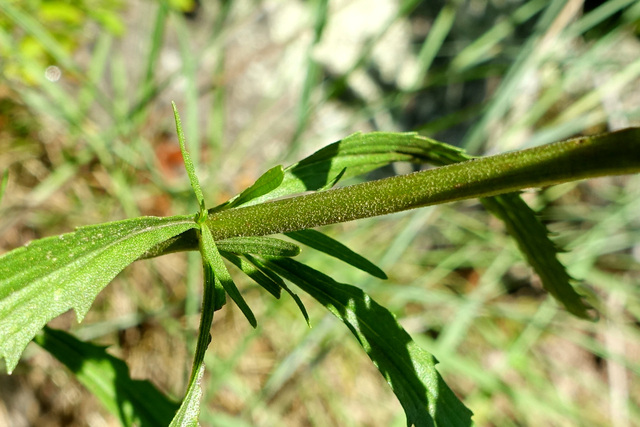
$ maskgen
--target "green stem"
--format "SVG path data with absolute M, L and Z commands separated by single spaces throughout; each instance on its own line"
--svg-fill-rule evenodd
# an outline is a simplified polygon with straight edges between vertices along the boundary
M 632 174 L 640 172 L 640 128 L 632 128 L 594 137 L 583 137 L 524 150 L 475 159 L 434 169 L 414 173 L 250 206 L 211 213 L 206 221 L 216 241 L 239 236 L 256 236 L 287 232 L 381 215 L 437 204 L 472 198 L 487 197 L 533 187 L 540 187 L 599 176 Z M 170 251 L 196 249 L 198 244 L 187 235 L 183 235 L 148 253 L 145 257 L 156 256 Z

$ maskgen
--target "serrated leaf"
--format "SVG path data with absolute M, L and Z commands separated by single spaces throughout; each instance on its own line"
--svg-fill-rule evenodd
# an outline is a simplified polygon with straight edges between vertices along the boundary
M 227 239 L 216 242 L 219 251 L 224 251 L 239 254 L 247 253 L 252 254 L 268 256 L 277 256 L 292 257 L 300 254 L 300 247 L 293 243 L 284 241 L 276 238 L 256 236 L 258 237 L 240 237 Z
M 322 233 L 312 229 L 308 229 L 291 232 L 283 233 L 293 239 L 312 248 L 327 254 L 370 274 L 375 277 L 382 279 L 387 279 L 386 274 L 377 266 L 365 258 L 334 239 Z
M 201 230 L 201 244 L 200 248 L 204 263 L 210 265 L 215 275 L 216 281 L 219 280 L 225 291 L 238 306 L 245 316 L 251 325 L 255 328 L 257 323 L 254 315 L 234 283 L 217 248 L 210 231 L 206 225 L 202 225 Z
M 150 248 L 168 239 L 196 226 L 191 215 L 167 218 L 145 217 L 79 228 L 76 232 L 41 239 L 7 253 L 0 257 L 0 356 L 6 358 L 8 372 L 14 369 L 24 348 L 37 332 L 51 319 L 71 309 L 76 311 L 77 319 L 81 321 L 99 292 L 122 270 Z
M 239 206 L 245 204 L 254 199 L 266 195 L 280 186 L 284 177 L 284 171 L 283 166 L 279 165 L 270 169 L 261 176 L 249 187 L 243 191 L 223 206 L 226 209 Z
M 186 141 L 181 124 L 181 122 L 175 102 L 171 102 L 173 110 L 181 152 L 186 170 L 193 190 L 200 208 L 200 214 L 204 216 L 205 208 L 205 203 L 203 193 L 201 188 L 195 171 L 195 167 L 189 153 L 186 148 Z
M 591 308 L 574 289 L 570 283 L 571 279 L 564 266 L 557 258 L 558 247 L 548 238 L 548 230 L 539 220 L 527 204 L 522 200 L 518 194 L 512 193 L 491 198 L 481 199 L 485 208 L 504 222 L 510 235 L 515 239 L 526 259 L 540 277 L 544 288 L 548 292 L 571 313 L 578 317 L 586 319 L 593 319 L 589 312 Z
M 169 424 L 179 406 L 176 402 L 170 400 L 148 381 L 131 379 L 127 365 L 121 360 L 109 354 L 104 347 L 81 341 L 66 332 L 45 327 L 34 339 L 35 342 L 55 357 L 74 373 L 75 377 L 114 415 L 119 418 L 121 424 L 125 426 L 165 426 Z
M 255 266 L 249 262 L 232 253 L 225 252 L 220 248 L 221 255 L 235 265 L 245 274 L 270 293 L 275 297 L 279 299 L 281 295 L 281 285 L 270 277 L 265 274 Z
M 419 427 L 439 425 L 454 426 L 470 426 L 472 414 L 449 388 L 436 370 L 436 359 L 416 344 L 388 310 L 378 304 L 359 288 L 336 282 L 328 276 L 294 260 L 286 258 L 268 260 L 267 265 L 279 274 L 294 283 L 326 307 L 350 329 L 391 387 L 405 410 L 408 425 Z

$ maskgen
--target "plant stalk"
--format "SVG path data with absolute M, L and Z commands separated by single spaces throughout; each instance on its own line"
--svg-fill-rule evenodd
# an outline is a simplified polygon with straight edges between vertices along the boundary
M 640 172 L 640 127 L 591 137 L 582 137 L 523 150 L 480 158 L 424 171 L 259 204 L 211 213 L 206 221 L 216 241 L 232 237 L 269 235 L 393 213 L 426 206 L 473 198 L 488 197 L 528 188 L 541 187 L 600 176 L 634 174 Z M 146 254 L 145 258 L 180 250 L 197 249 L 195 237 L 186 233 Z

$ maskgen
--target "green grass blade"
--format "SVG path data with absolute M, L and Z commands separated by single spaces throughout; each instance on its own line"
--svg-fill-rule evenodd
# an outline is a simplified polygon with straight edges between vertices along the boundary
M 433 22 L 432 27 L 429 32 L 423 43 L 417 58 L 418 68 L 414 76 L 411 89 L 416 90 L 420 87 L 437 54 L 440 50 L 447 36 L 450 32 L 455 20 L 457 7 L 454 3 L 444 5 Z
M 196 226 L 191 216 L 180 216 L 167 218 L 145 217 L 79 228 L 76 232 L 41 239 L 0 256 L 0 356 L 6 358 L 8 372 L 14 369 L 25 346 L 49 320 L 73 308 L 80 322 L 83 318 L 97 295 L 118 273 L 152 247 Z
M 435 368 L 436 359 L 416 344 L 388 310 L 378 304 L 360 289 L 349 285 L 342 284 L 315 270 L 291 259 L 276 259 L 266 262 L 269 267 L 304 290 L 328 309 L 346 325 L 354 335 L 390 385 L 405 410 L 408 425 L 413 425 L 417 427 L 438 425 L 471 426 L 471 413 L 447 386 Z
M 486 141 L 491 124 L 502 119 L 520 95 L 521 91 L 518 89 L 524 80 L 528 78 L 529 70 L 539 68 L 541 56 L 537 54 L 540 42 L 566 6 L 566 2 L 556 1 L 550 2 L 537 21 L 535 31 L 518 50 L 518 55 L 499 85 L 480 120 L 476 122 L 467 134 L 462 144 L 470 153 L 475 153 L 481 150 Z
M 234 283 L 217 248 L 210 231 L 206 225 L 203 225 L 201 229 L 201 243 L 200 248 L 204 264 L 211 266 L 216 278 L 221 284 L 225 291 L 238 306 L 252 326 L 256 327 L 257 323 L 254 315 Z
M 200 207 L 200 216 L 205 212 L 205 203 L 203 193 L 196 174 L 194 164 L 189 153 L 186 148 L 186 140 L 183 132 L 180 118 L 175 102 L 172 101 L 172 105 L 176 126 L 180 147 L 186 170 L 193 190 Z
M 36 19 L 18 8 L 14 7 L 14 2 L 3 2 L 0 2 L 0 10 L 9 18 L 23 29 L 27 33 L 33 36 L 60 65 L 69 70 L 74 72 L 78 72 L 78 67 L 71 55 L 41 23 Z
M 0 182 L 0 203 L 1 203 L 8 184 L 8 170 L 7 170 L 3 173 L 2 178 Z
M 312 248 L 327 254 L 370 274 L 375 277 L 382 279 L 387 279 L 386 274 L 377 266 L 365 258 L 334 239 L 318 231 L 310 229 L 284 233 L 289 237 Z
M 178 408 L 178 404 L 170 400 L 148 381 L 131 379 L 127 365 L 121 360 L 109 354 L 104 347 L 81 341 L 66 332 L 45 327 L 42 332 L 34 337 L 35 342 L 65 365 L 86 388 L 99 399 L 104 406 L 113 414 L 118 417 L 123 426 L 161 426 L 168 425 Z
M 247 253 L 252 254 L 268 256 L 287 257 L 297 256 L 300 252 L 300 247 L 293 243 L 270 237 L 241 237 L 237 238 L 233 238 L 217 242 L 216 244 L 219 250 L 239 254 L 243 254 Z

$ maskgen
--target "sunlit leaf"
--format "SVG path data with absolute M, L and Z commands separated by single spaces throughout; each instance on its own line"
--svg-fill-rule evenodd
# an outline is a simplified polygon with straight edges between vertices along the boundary
M 254 199 L 268 194 L 272 191 L 279 187 L 283 180 L 284 176 L 283 166 L 279 165 L 270 169 L 261 176 L 248 188 L 243 191 L 223 206 L 226 208 L 236 207 L 247 203 Z
M 202 395 L 202 391 L 201 384 L 204 372 L 205 366 L 202 362 L 200 362 L 197 369 L 192 372 L 196 373 L 189 382 L 189 386 L 182 403 L 169 426 L 172 427 L 195 427 L 199 425 L 198 421 L 200 410 L 200 402 Z
M 179 406 L 176 402 L 170 400 L 147 380 L 132 380 L 127 365 L 121 360 L 108 353 L 105 347 L 81 341 L 66 332 L 45 327 L 34 339 L 35 342 L 63 363 L 88 390 L 98 398 L 105 407 L 114 415 L 119 418 L 120 423 L 125 426 L 164 426 L 169 424 Z
M 145 217 L 80 228 L 75 232 L 38 240 L 0 256 L 0 356 L 5 357 L 8 371 L 13 371 L 25 346 L 49 320 L 73 308 L 79 321 L 81 321 L 99 292 L 123 269 L 151 247 L 196 226 L 191 215 L 167 218 Z
M 189 153 L 186 148 L 186 140 L 182 129 L 181 122 L 176 105 L 172 100 L 172 105 L 179 142 L 184 164 L 186 170 L 193 190 L 199 205 L 201 215 L 205 210 L 205 203 L 203 193 L 201 188 L 195 171 L 195 167 L 192 161 Z
M 337 282 L 320 272 L 289 258 L 269 260 L 266 264 L 275 271 L 298 286 L 327 308 L 349 328 L 391 387 L 405 410 L 408 425 L 419 427 L 439 425 L 456 426 L 470 426 L 472 414 L 449 388 L 436 370 L 436 359 L 416 344 L 388 310 L 378 304 L 358 288 Z

